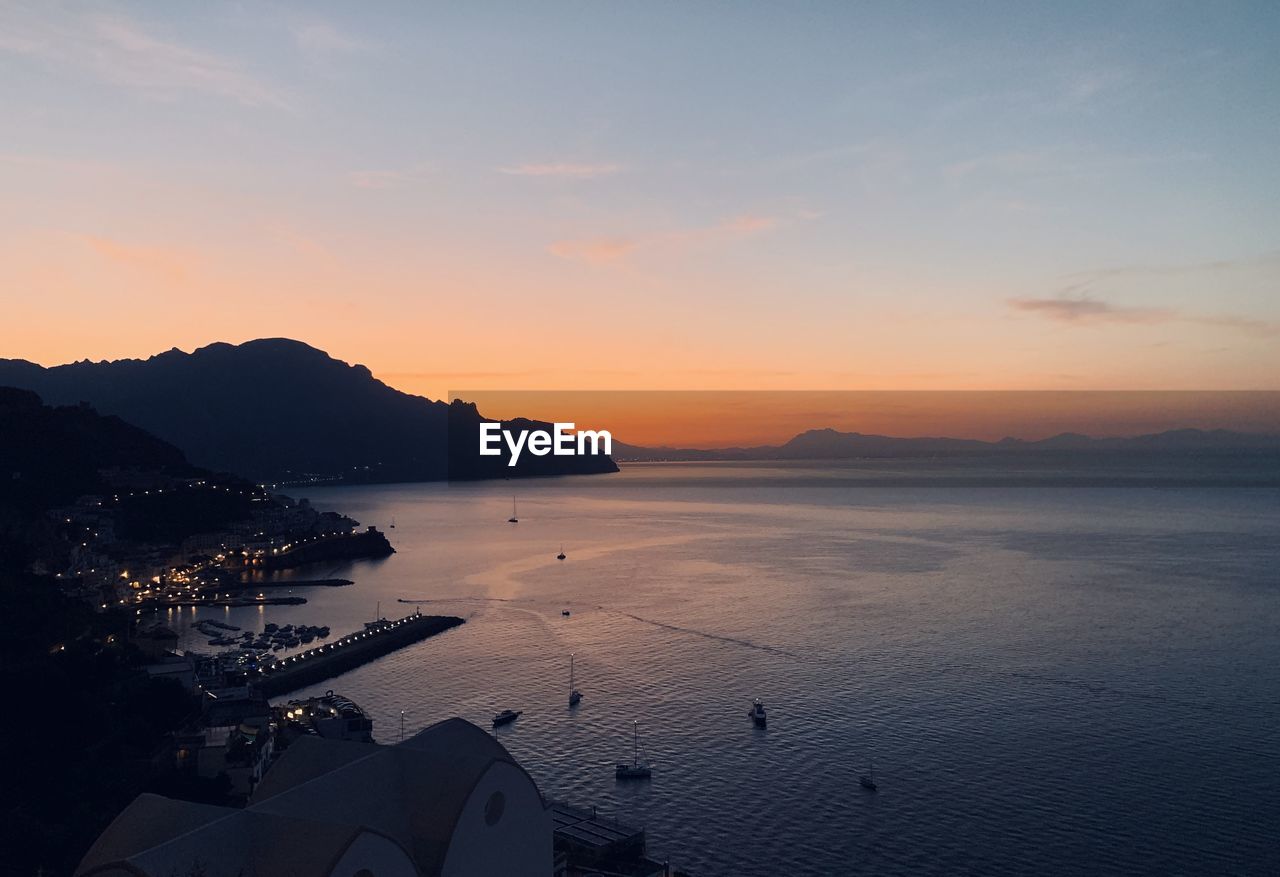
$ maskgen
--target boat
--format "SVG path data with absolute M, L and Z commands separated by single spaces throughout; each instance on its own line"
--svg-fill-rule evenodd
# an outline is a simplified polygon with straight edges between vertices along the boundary
M 389 525 L 389 528 L 393 529 L 396 528 L 396 525 L 394 516 L 393 516 Z
M 575 706 L 580 702 L 582 695 L 576 688 L 574 684 L 574 655 L 571 653 L 569 689 L 569 707 L 571 708 Z
M 616 764 L 615 774 L 616 780 L 647 779 L 651 778 L 651 769 L 646 759 L 641 759 L 638 741 L 638 720 L 633 727 L 633 761 L 629 764 L 621 762 Z
M 515 721 L 522 713 L 521 711 L 514 711 L 507 709 L 494 716 L 492 722 L 494 728 L 499 727 Z
M 869 765 L 869 770 L 868 774 L 859 776 L 859 783 L 862 788 L 871 791 L 877 791 L 878 787 L 874 780 L 874 769 L 873 765 Z
M 563 546 L 561 546 L 560 552 L 557 556 L 558 560 L 562 561 L 566 559 L 566 555 L 563 550 Z
M 562 610 L 562 616 L 563 616 L 567 617 L 571 615 L 571 611 L 568 609 L 566 609 Z
M 767 721 L 766 711 L 762 701 L 758 698 L 754 698 L 752 708 L 749 710 L 748 714 L 756 727 L 761 728 L 766 727 Z
M 518 523 L 517 511 L 516 504 L 516 500 L 513 496 L 513 509 L 511 517 L 508 520 L 509 523 Z

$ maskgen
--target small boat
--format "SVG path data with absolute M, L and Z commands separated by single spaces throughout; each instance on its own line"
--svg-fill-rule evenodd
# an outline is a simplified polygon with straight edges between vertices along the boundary
M 563 550 L 563 546 L 561 546 L 560 552 L 557 556 L 558 560 L 562 561 L 566 559 L 566 555 Z
M 389 528 L 393 529 L 396 528 L 396 525 L 394 516 L 393 516 L 389 525 Z
M 514 711 L 507 709 L 494 716 L 492 723 L 495 728 L 514 722 L 522 713 L 521 711 Z
M 562 616 L 568 617 L 571 615 L 571 611 L 569 609 L 565 609 L 563 610 L 562 611 Z
M 638 721 L 633 724 L 633 761 L 629 764 L 621 762 L 616 764 L 615 774 L 616 780 L 647 779 L 651 777 L 651 769 L 646 759 L 641 759 L 638 741 Z
M 764 728 L 767 724 L 767 720 L 766 711 L 762 701 L 758 698 L 754 698 L 752 707 L 749 711 L 748 714 L 757 728 Z
M 517 511 L 516 504 L 516 500 L 513 496 L 513 508 L 511 517 L 508 520 L 509 523 L 518 523 Z
M 571 654 L 569 689 L 569 707 L 571 708 L 575 706 L 580 702 L 582 695 L 576 688 L 574 684 L 574 655 Z
M 871 791 L 877 791 L 877 785 L 874 780 L 874 770 L 873 765 L 870 765 L 868 774 L 859 776 L 859 783 L 862 788 Z

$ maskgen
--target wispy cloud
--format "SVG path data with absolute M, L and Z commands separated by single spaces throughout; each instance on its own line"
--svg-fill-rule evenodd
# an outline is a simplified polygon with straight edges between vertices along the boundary
M 374 48 L 373 44 L 365 39 L 340 30 L 329 22 L 313 21 L 293 27 L 292 32 L 298 48 L 305 54 L 314 58 L 336 54 L 354 54 L 368 51 Z
M 434 173 L 434 166 L 424 162 L 401 169 L 362 170 L 350 172 L 348 178 L 352 184 L 359 188 L 368 189 L 393 189 L 422 181 Z
M 1016 311 L 1034 314 L 1057 322 L 1079 326 L 1092 326 L 1110 324 L 1146 324 L 1185 323 L 1236 330 L 1250 334 L 1268 337 L 1280 334 L 1280 324 L 1260 319 L 1234 315 L 1207 315 L 1191 314 L 1171 308 L 1130 307 L 1117 305 L 1095 298 L 1056 297 L 1052 298 L 1015 298 L 1008 300 L 1008 305 Z
M 1176 313 L 1170 309 L 1127 307 L 1117 306 L 1101 300 L 1086 298 L 1013 298 L 1007 303 L 1015 310 L 1034 313 L 1055 321 L 1074 324 L 1107 323 L 1151 323 L 1166 322 L 1176 317 Z
M 555 177 L 575 179 L 591 179 L 614 175 L 624 170 L 621 165 L 613 163 L 584 163 L 559 162 L 555 163 L 530 163 L 501 167 L 497 169 L 502 174 L 531 177 Z
M 167 248 L 135 245 L 97 236 L 84 236 L 83 240 L 98 255 L 110 263 L 151 277 L 172 286 L 182 285 L 192 276 L 194 259 L 190 254 Z
M 615 262 L 622 259 L 634 251 L 639 245 L 638 241 L 621 238 L 590 238 L 592 239 L 564 240 L 553 243 L 547 248 L 551 254 L 564 259 L 594 264 L 601 264 Z
M 757 235 L 775 228 L 782 222 L 778 217 L 754 214 L 740 214 L 726 219 L 713 225 L 650 233 L 634 237 L 594 237 L 556 241 L 548 247 L 548 252 L 561 258 L 593 264 L 602 264 L 618 262 L 640 250 L 654 251 L 709 244 Z
M 5 4 L 0 5 L 0 51 L 31 58 L 57 68 L 80 68 L 107 82 L 132 89 L 152 99 L 173 100 L 183 93 L 198 92 L 256 107 L 288 108 L 286 96 L 245 69 L 238 61 L 158 36 L 140 24 L 120 15 L 89 15 L 40 7 Z

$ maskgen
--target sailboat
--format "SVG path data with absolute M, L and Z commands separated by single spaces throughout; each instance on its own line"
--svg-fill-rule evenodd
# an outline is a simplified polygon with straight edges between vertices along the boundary
M 516 500 L 513 496 L 513 508 L 511 517 L 508 520 L 508 522 L 513 523 L 518 523 L 517 511 L 516 506 Z
M 571 708 L 577 705 L 580 701 L 582 696 L 580 691 L 577 690 L 574 684 L 574 655 L 571 654 L 570 676 L 569 687 L 569 707 Z
M 563 546 L 561 546 L 560 551 L 561 552 L 557 555 L 557 559 L 562 561 L 566 559 L 566 554 L 564 553 Z
M 633 760 L 631 764 L 620 762 L 616 764 L 615 774 L 616 780 L 647 779 L 651 777 L 651 769 L 647 761 L 640 758 L 640 752 L 638 744 L 638 721 L 633 724 Z
M 396 525 L 394 516 L 393 516 L 389 525 L 389 528 L 393 529 L 396 528 Z
M 869 773 L 865 775 L 860 775 L 859 782 L 861 787 L 874 792 L 878 788 L 874 780 L 874 768 L 872 763 L 869 767 Z

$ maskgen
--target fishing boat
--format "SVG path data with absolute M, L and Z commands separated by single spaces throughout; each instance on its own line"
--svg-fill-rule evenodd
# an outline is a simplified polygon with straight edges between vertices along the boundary
M 494 716 L 492 722 L 494 728 L 499 727 L 515 721 L 522 713 L 521 711 L 514 711 L 507 709 Z
M 509 523 L 518 523 L 516 500 L 513 496 L 513 508 L 511 517 L 508 520 Z
M 630 764 L 621 762 L 616 764 L 615 774 L 616 780 L 647 779 L 651 777 L 651 769 L 646 759 L 641 759 L 638 741 L 638 720 L 633 726 L 633 760 Z
M 748 714 L 757 728 L 764 728 L 767 724 L 767 720 L 766 711 L 762 701 L 758 698 L 754 698 L 752 707 L 749 711 Z
M 557 556 L 558 560 L 562 561 L 566 559 L 566 554 L 564 553 L 563 546 L 561 546 L 560 552 Z
M 569 689 L 569 707 L 571 708 L 575 706 L 580 702 L 582 695 L 576 688 L 574 682 L 574 655 L 571 653 Z
M 873 765 L 869 765 L 869 774 L 859 776 L 860 787 L 870 791 L 877 791 L 877 785 L 874 780 L 874 769 Z

